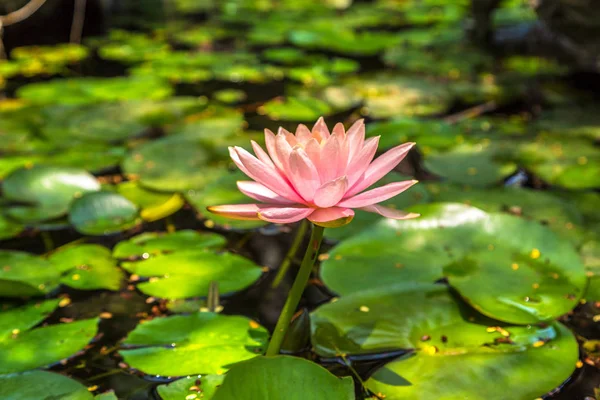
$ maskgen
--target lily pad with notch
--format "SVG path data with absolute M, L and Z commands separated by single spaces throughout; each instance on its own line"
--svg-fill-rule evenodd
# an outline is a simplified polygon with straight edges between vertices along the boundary
M 117 262 L 112 256 L 110 250 L 103 246 L 94 244 L 78 244 L 64 246 L 49 255 L 48 260 L 54 265 L 56 269 L 62 272 L 61 283 L 74 288 L 82 290 L 106 289 L 115 291 L 119 289 L 124 276 L 123 272 L 116 266 Z
M 173 214 L 183 207 L 184 203 L 183 197 L 177 193 L 166 193 L 153 191 L 142 187 L 138 182 L 132 181 L 119 183 L 116 187 L 117 192 L 137 206 L 140 210 L 140 215 L 143 220 L 151 222 L 167 217 Z
M 119 194 L 105 191 L 89 193 L 77 199 L 72 204 L 69 211 L 69 221 L 75 228 L 79 232 L 86 235 L 106 235 L 123 231 L 131 228 L 139 223 L 139 216 L 138 207 L 126 198 Z
M 78 400 L 93 400 L 94 396 L 89 392 L 87 387 L 75 380 L 63 375 L 53 372 L 37 370 L 4 375 L 0 375 L 0 398 L 15 400 L 25 400 L 38 399 L 42 393 L 45 399 Z
M 306 359 L 289 356 L 264 357 L 260 356 L 234 365 L 226 375 L 224 381 L 214 394 L 213 399 L 218 400 L 236 399 L 243 400 L 263 399 L 282 400 L 303 400 L 309 398 L 313 400 L 355 400 L 353 381 L 351 377 L 338 378 L 323 367 Z
M 48 300 L 39 304 L 30 304 L 0 312 L 0 332 L 4 333 L 0 338 L 0 374 L 6 374 L 26 371 L 32 369 L 49 365 L 71 356 L 81 350 L 92 340 L 96 333 L 98 320 L 96 318 L 52 325 L 48 325 L 32 329 L 36 325 L 43 321 L 59 304 L 59 300 Z M 44 352 L 34 351 L 43 347 Z
M 42 221 L 57 218 L 66 214 L 73 199 L 86 193 L 98 191 L 101 184 L 91 175 L 85 171 L 75 168 L 46 165 L 36 165 L 30 168 L 21 168 L 14 171 L 5 179 L 2 186 L 4 198 L 11 201 L 23 204 L 33 212 L 29 214 L 13 210 L 9 207 L 4 213 L 17 220 L 25 220 L 25 222 Z M 27 218 L 20 218 L 23 214 Z
M 227 241 L 225 237 L 214 233 L 201 233 L 191 230 L 181 230 L 171 233 L 146 232 L 124 241 L 119 242 L 113 249 L 113 256 L 118 259 L 141 258 L 148 258 L 153 256 L 164 255 L 175 252 L 183 251 L 217 249 L 224 247 Z
M 399 221 L 383 219 L 369 230 L 347 239 L 333 249 L 322 265 L 321 274 L 326 285 L 338 293 L 344 295 L 370 289 L 394 287 L 423 282 L 432 282 L 444 276 L 469 304 L 485 315 L 511 323 L 525 324 L 551 320 L 571 310 L 582 296 L 586 283 L 585 270 L 577 252 L 571 243 L 563 240 L 546 227 L 535 222 L 504 214 L 488 214 L 474 207 L 450 203 L 440 203 L 415 206 L 408 210 L 420 213 L 421 217 L 414 220 Z M 375 269 L 372 260 L 375 254 L 378 260 Z
M 139 325 L 130 333 L 124 342 L 124 346 L 133 348 L 120 350 L 120 354 L 129 365 L 148 374 L 173 377 L 200 374 L 223 374 L 235 363 L 255 357 L 264 351 L 268 338 L 267 330 L 254 321 L 241 316 L 228 316 L 212 313 L 193 313 L 191 314 L 157 318 Z
M 251 285 L 262 275 L 262 269 L 252 261 L 241 256 L 229 253 L 219 253 L 206 249 L 189 249 L 156 256 L 142 261 L 122 263 L 122 266 L 132 273 L 149 279 L 148 281 L 139 283 L 136 287 L 142 292 L 151 296 L 170 299 L 177 299 L 193 297 L 208 296 L 212 281 L 217 282 L 220 294 L 228 294 L 241 290 Z

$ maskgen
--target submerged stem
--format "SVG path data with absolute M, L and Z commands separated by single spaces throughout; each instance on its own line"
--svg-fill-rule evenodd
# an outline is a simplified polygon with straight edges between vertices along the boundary
M 274 356 L 279 354 L 280 348 L 289 327 L 292 318 L 297 308 L 304 290 L 308 281 L 313 266 L 318 257 L 318 253 L 323 236 L 324 228 L 313 224 L 310 241 L 299 270 L 288 296 L 268 346 L 266 356 Z
M 271 285 L 271 288 L 275 288 L 279 286 L 288 271 L 292 261 L 298 250 L 298 249 L 302 242 L 306 232 L 308 225 L 308 220 L 303 220 L 298 228 L 296 235 L 287 254 L 279 268 L 275 277 Z

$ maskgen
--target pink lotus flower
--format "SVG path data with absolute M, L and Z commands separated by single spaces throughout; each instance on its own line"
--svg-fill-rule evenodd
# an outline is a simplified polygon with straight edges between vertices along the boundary
M 408 153 L 415 143 L 406 143 L 393 148 L 373 161 L 380 137 L 373 137 L 365 140 L 365 128 L 363 120 L 358 120 L 346 133 L 342 124 L 338 122 L 331 134 L 321 117 L 311 131 L 304 125 L 298 125 L 295 135 L 280 127 L 277 136 L 269 130 L 265 130 L 267 153 L 255 142 L 251 142 L 256 157 L 241 147 L 229 147 L 230 156 L 241 171 L 254 181 L 237 181 L 240 192 L 262 203 L 212 206 L 207 208 L 210 212 L 235 219 L 254 220 L 263 220 L 274 223 L 291 223 L 307 218 L 315 224 L 327 227 L 337 227 L 349 223 L 354 216 L 354 208 L 379 214 L 387 218 L 400 219 L 416 218 L 420 215 L 382 206 L 377 204 L 401 193 L 415 184 L 416 180 L 396 182 L 365 191 L 394 168 Z

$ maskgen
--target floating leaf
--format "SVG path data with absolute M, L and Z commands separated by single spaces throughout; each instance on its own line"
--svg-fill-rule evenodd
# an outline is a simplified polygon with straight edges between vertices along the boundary
M 58 285 L 60 281 L 60 272 L 49 262 L 39 257 L 24 252 L 7 250 L 0 250 L 0 297 L 12 297 L 41 296 L 55 289 Z
M 92 78 L 86 77 L 55 80 L 47 82 L 33 83 L 20 87 L 17 92 L 17 96 L 34 104 L 87 104 L 105 101 L 116 101 L 146 99 L 159 100 L 166 98 L 172 93 L 172 89 L 162 80 L 155 77 L 127 77 L 105 78 Z
M 219 167 L 210 165 L 214 158 L 207 151 L 206 146 L 199 140 L 176 135 L 147 143 L 136 149 L 123 161 L 122 168 L 127 175 L 138 179 L 142 185 L 150 189 L 173 192 L 202 187 L 215 179 L 215 173 L 219 171 Z
M 142 257 L 147 253 L 147 257 L 181 251 L 193 250 L 218 249 L 222 247 L 226 244 L 226 240 L 223 236 L 213 233 L 200 233 L 190 230 L 183 230 L 170 233 L 160 233 L 148 232 L 135 236 L 128 240 L 119 242 L 113 250 L 113 256 L 120 259 Z
M 44 399 L 77 400 L 91 400 L 95 399 L 85 386 L 75 380 L 56 373 L 36 370 L 27 372 L 4 375 L 0 375 L 0 398 L 14 400 L 25 400 L 40 399 L 40 395 Z
M 137 206 L 140 210 L 140 216 L 146 221 L 152 222 L 166 217 L 178 211 L 184 204 L 184 200 L 182 196 L 177 193 L 173 194 L 157 192 L 140 187 L 139 182 L 131 181 L 121 183 L 117 187 L 117 192 Z
M 449 107 L 450 97 L 443 85 L 438 82 L 418 77 L 409 77 L 386 73 L 375 75 L 350 79 L 343 84 L 347 97 L 357 96 L 365 102 L 365 108 L 361 111 L 374 119 L 393 117 L 400 115 L 413 116 L 425 116 L 444 112 Z M 332 101 L 331 97 L 325 100 Z
M 29 217 L 25 221 L 41 221 L 59 217 L 67 213 L 69 205 L 74 198 L 89 192 L 94 192 L 100 190 L 100 184 L 93 176 L 83 170 L 72 168 L 47 165 L 37 165 L 30 168 L 23 168 L 13 171 L 4 181 L 2 186 L 4 197 L 9 200 L 27 204 L 32 206 L 33 217 Z M 5 213 L 13 218 L 19 219 L 22 214 L 9 208 Z
M 413 348 L 415 351 L 382 367 L 365 383 L 368 389 L 386 399 L 475 398 L 503 399 L 505 395 L 501 389 L 508 381 L 520 383 L 511 394 L 513 398 L 525 400 L 540 396 L 562 384 L 574 370 L 578 355 L 577 343 L 571 333 L 560 324 L 554 323 L 545 327 L 521 326 L 506 326 L 480 316 L 455 301 L 445 286 L 428 284 L 409 288 L 362 292 L 342 298 L 337 302 L 323 306 L 313 314 L 313 340 L 319 353 L 324 355 L 355 354 Z M 545 372 L 535 376 L 530 375 L 532 370 Z
M 211 313 L 195 313 L 188 315 L 157 318 L 139 325 L 132 331 L 124 342 L 125 346 L 135 346 L 140 348 L 119 351 L 128 364 L 148 374 L 166 376 L 181 376 L 197 374 L 221 374 L 228 370 L 232 364 L 254 357 L 262 352 L 268 339 L 268 332 L 258 324 L 244 317 L 238 316 L 227 316 Z
M 445 152 L 438 152 L 425 155 L 424 165 L 428 170 L 452 182 L 476 186 L 489 186 L 497 183 L 507 176 L 516 171 L 517 167 L 514 162 L 500 159 L 494 144 L 485 145 L 481 144 L 472 145 L 470 144 L 462 144 L 451 149 Z
M 116 261 L 111 255 L 111 251 L 105 247 L 93 244 L 83 244 L 79 245 L 68 245 L 52 253 L 48 258 L 51 263 L 65 275 L 61 278 L 61 283 L 80 290 L 104 289 L 113 290 L 118 290 L 124 277 L 122 272 L 116 265 Z
M 275 99 L 268 102 L 263 105 L 264 113 L 274 120 L 301 121 L 312 121 L 317 119 L 321 116 L 329 115 L 334 110 L 325 102 L 316 98 L 306 98 L 288 97 L 284 100 L 280 99 Z
M 24 227 L 20 224 L 11 220 L 6 218 L 0 214 L 0 240 L 9 239 L 16 236 L 23 231 Z
M 211 282 L 217 281 L 220 293 L 225 294 L 241 290 L 250 285 L 262 275 L 262 269 L 251 261 L 243 257 L 229 253 L 215 254 L 209 250 L 185 250 L 159 256 L 142 261 L 123 264 L 124 268 L 137 275 L 150 278 L 148 282 L 139 283 L 137 287 L 140 291 L 151 296 L 172 299 L 204 296 L 208 295 Z
M 590 189 L 600 187 L 600 154 L 591 140 L 567 136 L 545 134 L 541 134 L 536 137 L 535 141 L 531 141 L 520 144 L 517 157 L 526 167 L 546 182 L 570 189 Z
M 558 197 L 551 192 L 510 187 L 482 189 L 458 187 L 460 186 L 429 184 L 427 188 L 435 201 L 444 202 L 458 202 L 477 207 L 488 212 L 504 212 L 513 214 L 538 221 L 551 229 L 566 239 L 576 244 L 582 240 L 581 233 L 576 229 L 583 224 L 583 219 L 576 206 Z
M 322 266 L 323 281 L 333 290 L 343 295 L 363 290 L 411 285 L 415 282 L 433 282 L 445 275 L 451 284 L 471 305 L 484 314 L 503 321 L 525 324 L 549 320 L 567 312 L 576 305 L 585 287 L 585 271 L 577 253 L 570 243 L 562 240 L 546 227 L 514 216 L 499 214 L 488 214 L 474 207 L 442 203 L 413 207 L 414 211 L 422 213 L 420 218 L 409 221 L 382 220 L 371 229 L 344 241 L 334 249 Z M 378 261 L 373 264 L 374 256 Z
M 28 305 L 0 313 L 0 332 L 11 332 L 0 337 L 0 374 L 20 372 L 39 367 L 47 366 L 60 360 L 69 357 L 86 346 L 96 333 L 98 319 L 90 319 L 67 323 L 45 326 L 31 330 L 30 328 L 45 317 L 59 302 L 50 299 L 49 303 Z M 19 321 L 15 314 L 19 313 L 19 318 L 24 317 L 25 321 Z M 44 348 L 43 353 L 34 350 Z
M 222 383 L 226 375 L 199 375 L 195 378 L 194 376 L 180 379 L 166 385 L 159 385 L 156 389 L 162 400 L 179 400 L 196 395 L 196 398 L 200 398 L 204 400 L 208 400 L 212 399 L 216 390 Z
M 259 357 L 234 365 L 227 374 L 222 384 L 217 390 L 213 398 L 215 400 L 226 400 L 230 399 L 247 400 L 261 399 L 284 400 L 303 400 L 307 399 L 316 400 L 351 400 L 355 399 L 353 382 L 351 377 L 338 378 L 322 367 L 305 359 L 288 356 L 278 356 L 274 357 Z
M 124 197 L 118 194 L 110 192 L 97 192 L 95 193 L 89 193 L 75 200 L 72 204 L 69 213 L 69 221 L 80 233 L 88 235 L 104 235 L 119 232 L 130 228 L 134 226 L 138 223 L 138 207 Z

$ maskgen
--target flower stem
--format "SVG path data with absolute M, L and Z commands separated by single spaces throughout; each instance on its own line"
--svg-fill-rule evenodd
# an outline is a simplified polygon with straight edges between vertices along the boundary
M 279 286 L 288 271 L 292 261 L 297 252 L 299 247 L 303 241 L 308 225 L 307 220 L 302 220 L 298 229 L 295 237 L 287 254 L 279 268 L 275 277 L 271 285 L 271 288 L 275 288 Z
M 316 225 L 313 225 L 310 241 L 299 270 L 277 323 L 267 349 L 266 356 L 274 356 L 279 354 L 281 345 L 284 339 L 292 318 L 297 308 L 311 273 L 313 265 L 317 259 L 320 246 L 323 236 L 324 228 Z

